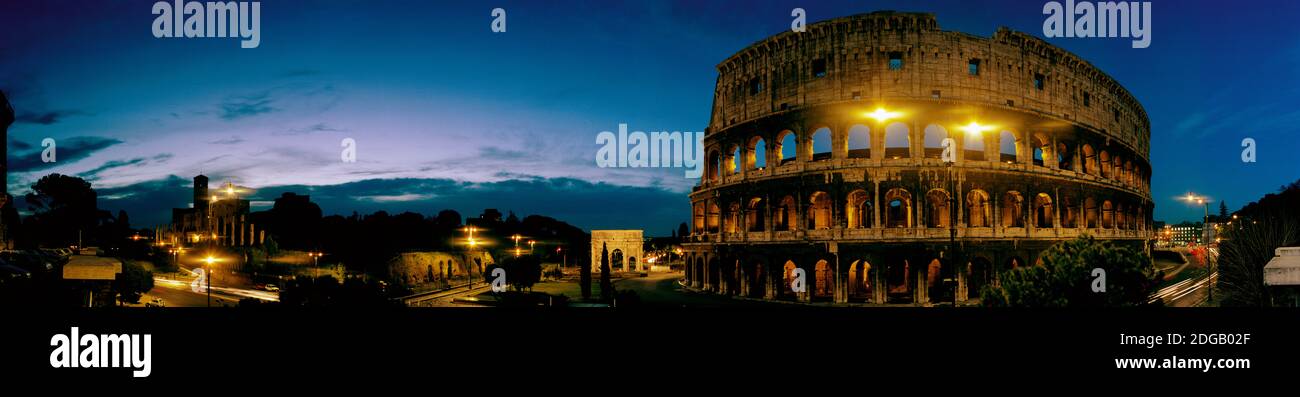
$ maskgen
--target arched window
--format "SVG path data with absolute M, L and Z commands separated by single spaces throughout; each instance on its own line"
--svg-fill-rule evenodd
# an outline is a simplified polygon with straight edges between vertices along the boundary
M 1099 209 L 1094 198 L 1090 197 L 1085 199 L 1085 204 L 1084 211 L 1086 228 L 1098 228 Z
M 1039 166 L 1046 166 L 1046 158 L 1050 158 L 1051 154 L 1051 147 L 1050 140 L 1047 136 L 1040 133 L 1036 133 L 1029 140 L 1034 147 L 1033 156 L 1033 164 Z
M 727 159 L 726 160 L 728 175 L 740 174 L 741 170 L 742 151 L 739 145 L 732 145 Z
M 990 227 L 991 209 L 989 195 L 983 190 L 976 189 L 968 192 L 967 197 L 968 227 Z
M 716 150 L 709 151 L 707 168 L 709 169 L 708 175 L 711 182 L 716 182 L 720 180 L 722 168 L 722 161 L 720 153 Z
M 1102 208 L 1102 228 L 1110 229 L 1114 227 L 1114 206 L 1112 202 L 1108 200 L 1103 201 Z
M 831 130 L 825 126 L 814 131 L 810 136 L 809 146 L 812 151 L 812 161 L 819 161 L 832 159 L 832 147 Z
M 886 126 L 885 153 L 885 158 L 892 159 L 910 158 L 910 145 L 909 130 L 906 124 L 900 122 L 896 122 Z
M 753 198 L 749 200 L 746 215 L 746 230 L 753 232 L 760 232 L 765 230 L 764 220 L 766 211 L 766 203 L 760 198 Z
M 941 158 L 943 150 L 942 143 L 948 136 L 946 129 L 936 124 L 930 124 L 924 128 L 924 158 L 937 159 Z
M 1034 208 L 1035 212 L 1035 227 L 1040 228 L 1052 228 L 1054 223 L 1054 216 L 1052 199 L 1047 193 L 1040 193 L 1035 196 Z
M 1074 228 L 1078 227 L 1078 223 L 1079 211 L 1077 207 L 1077 202 L 1073 197 L 1067 196 L 1061 196 L 1060 210 L 1062 214 L 1061 221 L 1062 227 L 1067 228 Z
M 1015 191 L 1009 191 L 1003 196 L 1002 211 L 1002 225 L 1005 227 L 1024 227 L 1024 201 L 1022 195 Z
M 1083 158 L 1082 157 L 1083 172 L 1087 174 L 1094 175 L 1098 175 L 1096 153 L 1090 144 L 1084 144 L 1081 150 Z
M 1108 178 L 1112 177 L 1112 167 L 1110 155 L 1106 150 L 1102 150 L 1099 157 L 1100 165 L 1100 176 Z
M 885 197 L 886 207 L 886 214 L 885 219 L 886 227 L 895 228 L 908 228 L 912 227 L 912 199 L 910 193 L 903 189 L 899 188 L 895 188 L 888 191 Z
M 701 201 L 694 204 L 693 209 L 693 223 L 692 232 L 698 234 L 703 232 L 705 228 L 705 211 L 704 202 Z
M 1056 155 L 1059 168 L 1068 170 L 1073 169 L 1073 153 L 1070 152 L 1066 143 L 1058 142 Z
M 762 137 L 754 136 L 749 142 L 747 148 L 747 168 L 752 170 L 765 168 L 766 164 L 766 156 L 767 150 L 765 141 Z
M 1005 130 L 1000 132 L 999 137 L 999 150 L 1000 156 L 999 161 L 1007 163 L 1013 163 L 1018 162 L 1018 149 L 1019 143 L 1016 138 L 1014 133 Z
M 963 147 L 964 151 L 964 159 L 974 161 L 982 161 L 986 160 L 985 151 L 986 150 L 984 134 L 978 131 L 972 130 L 966 133 L 964 137 Z
M 949 194 L 945 191 L 941 189 L 933 189 L 928 192 L 926 196 L 926 211 L 925 215 L 926 221 L 926 227 L 935 228 L 940 228 L 949 226 L 950 219 Z
M 845 212 L 849 228 L 868 228 L 873 227 L 872 217 L 873 213 L 872 201 L 868 193 L 864 190 L 859 189 L 850 193 L 847 200 Z
M 786 195 L 781 201 L 776 209 L 774 216 L 775 230 L 780 231 L 786 231 L 793 230 L 796 223 L 796 202 L 792 196 Z
M 796 135 L 793 131 L 785 130 L 778 137 L 778 144 L 774 151 L 778 156 L 781 165 L 794 162 L 797 158 L 797 153 L 798 147 L 796 141 Z
M 858 124 L 851 127 L 848 131 L 848 158 L 870 158 L 871 154 L 871 146 L 870 131 L 868 127 L 863 125 Z
M 725 229 L 727 233 L 738 233 L 741 229 L 741 206 L 739 202 L 733 202 L 729 206 L 725 224 Z
M 809 229 L 828 229 L 832 227 L 832 223 L 831 198 L 826 192 L 816 192 L 811 195 L 810 202 L 810 216 L 808 217 Z
M 706 226 L 709 233 L 717 233 L 720 231 L 721 213 L 720 208 L 716 202 L 709 202 L 707 224 Z

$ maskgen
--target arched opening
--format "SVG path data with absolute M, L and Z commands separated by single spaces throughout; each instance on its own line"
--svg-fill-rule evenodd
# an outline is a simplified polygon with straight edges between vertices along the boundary
M 739 145 L 732 145 L 728 157 L 725 162 L 728 175 L 740 174 L 741 170 L 741 165 L 742 153 Z
M 815 130 L 811 135 L 809 139 L 809 146 L 812 152 L 812 161 L 830 160 L 832 156 L 832 147 L 831 130 L 826 127 L 822 127 Z
M 1073 155 L 1066 143 L 1058 141 L 1056 155 L 1059 168 L 1069 170 L 1073 169 Z
M 848 131 L 848 158 L 870 158 L 871 154 L 871 148 L 870 129 L 866 126 L 858 124 L 851 127 Z
M 711 182 L 716 182 L 721 179 L 722 163 L 721 154 L 716 150 L 711 150 L 707 158 L 708 162 L 707 168 L 709 169 L 708 175 Z
M 1099 209 L 1097 206 L 1096 202 L 1091 196 L 1085 199 L 1084 214 L 1086 228 L 1096 228 L 1098 224 L 1098 213 Z
M 1125 208 L 1121 202 L 1114 203 L 1115 228 L 1123 230 L 1128 229 L 1127 224 L 1127 220 L 1125 216 Z
M 627 266 L 625 270 L 630 272 L 632 271 L 636 271 L 637 269 L 637 258 L 633 256 L 629 256 L 627 260 Z
M 1054 223 L 1053 221 L 1054 217 L 1052 198 L 1047 193 L 1040 193 L 1035 196 L 1034 208 L 1035 214 L 1035 227 L 1040 228 L 1052 228 Z
M 873 299 L 873 285 L 871 277 L 871 266 L 866 260 L 854 261 L 850 266 L 847 282 L 847 287 L 848 297 L 850 301 L 866 302 Z
M 753 232 L 760 232 L 765 230 L 764 220 L 766 211 L 766 204 L 762 198 L 753 198 L 749 200 L 746 215 L 746 230 Z
M 795 274 L 795 269 L 797 269 L 797 265 L 792 261 L 787 260 L 783 267 L 783 285 L 781 290 L 783 297 L 795 297 L 795 292 L 793 289 L 793 285 Z
M 986 152 L 985 137 L 983 133 L 975 130 L 965 132 L 963 147 L 964 151 L 963 155 L 965 160 L 976 161 L 982 161 L 986 160 L 985 150 Z
M 1102 202 L 1102 227 L 1106 229 L 1114 228 L 1114 206 L 1112 202 L 1108 200 Z
M 832 266 L 825 260 L 819 260 L 815 266 L 815 280 L 814 297 L 819 298 L 828 298 L 833 296 L 834 292 L 834 276 Z
M 939 259 L 936 258 L 931 260 L 927 266 L 927 272 L 926 276 L 928 291 L 931 302 L 952 302 L 955 283 L 956 279 L 952 271 L 952 267 L 948 266 Z
M 946 129 L 936 124 L 930 124 L 925 127 L 924 131 L 924 158 L 939 159 L 942 157 L 943 147 L 943 142 L 948 136 Z
M 908 228 L 912 227 L 912 199 L 910 193 L 901 188 L 895 188 L 888 191 L 885 197 L 885 201 L 887 205 L 885 219 L 886 227 L 893 228 Z
M 907 260 L 892 260 L 887 263 L 884 275 L 886 284 L 885 288 L 887 295 L 887 302 L 892 303 L 908 303 L 913 302 L 910 285 L 911 273 L 910 265 Z
M 991 214 L 990 197 L 984 190 L 975 189 L 968 192 L 967 199 L 967 207 L 968 227 L 991 227 Z
M 619 249 L 614 249 L 610 254 L 609 265 L 611 270 L 624 270 L 624 256 L 623 252 Z
M 1060 209 L 1062 213 L 1061 221 L 1062 225 L 1060 226 L 1067 228 L 1077 228 L 1079 223 L 1078 217 L 1080 216 L 1077 202 L 1072 196 L 1062 196 L 1061 198 Z
M 1100 166 L 1100 176 L 1105 178 L 1109 178 L 1113 177 L 1113 165 L 1110 156 L 1108 152 L 1102 149 L 1099 156 Z
M 1005 227 L 1024 227 L 1024 211 L 1023 198 L 1021 194 L 1015 191 L 1007 191 L 1003 197 L 1002 210 L 1002 225 Z
M 1081 149 L 1082 159 L 1081 165 L 1083 166 L 1083 172 L 1090 175 L 1098 175 L 1096 153 L 1090 144 L 1084 144 Z
M 910 158 L 910 146 L 909 129 L 906 124 L 900 122 L 896 122 L 886 126 L 885 149 L 885 158 L 892 159 Z
M 741 218 L 741 206 L 739 202 L 734 202 L 729 205 L 725 225 L 725 229 L 727 233 L 736 233 L 740 232 L 742 227 Z
M 927 210 L 925 211 L 926 227 L 933 228 L 941 228 L 950 225 L 950 212 L 949 194 L 945 191 L 941 189 L 931 189 L 926 196 L 926 200 Z
M 809 229 L 830 229 L 832 224 L 831 203 L 831 198 L 827 193 L 818 191 L 812 194 L 810 200 Z
M 747 159 L 748 169 L 755 170 L 760 170 L 765 168 L 766 164 L 766 151 L 767 153 L 766 143 L 762 137 L 756 136 L 749 141 L 747 148 Z
M 999 161 L 1006 163 L 1014 163 L 1018 161 L 1018 148 L 1019 144 L 1013 132 L 1004 130 L 999 133 L 999 150 L 1000 156 Z
M 702 233 L 705 229 L 705 211 L 704 202 L 698 202 L 693 205 L 693 213 L 692 232 L 697 234 Z
M 873 215 L 873 209 L 871 199 L 869 195 L 865 190 L 860 189 L 854 191 L 849 194 L 845 213 L 847 218 L 848 228 L 868 228 L 873 227 L 872 217 Z
M 1050 139 L 1046 136 L 1040 133 L 1036 133 L 1030 140 L 1034 148 L 1032 156 L 1033 156 L 1032 163 L 1037 166 L 1046 166 L 1046 159 L 1051 156 L 1051 149 Z
M 780 160 L 780 165 L 794 162 L 796 160 L 798 147 L 796 143 L 796 134 L 792 131 L 786 130 L 779 133 L 777 140 L 778 144 L 774 150 Z
M 756 297 L 765 295 L 765 291 L 767 291 L 767 277 L 766 270 L 762 262 L 758 263 L 755 263 L 753 267 L 753 274 L 749 277 L 751 280 L 750 296 L 754 296 Z
M 709 233 L 717 233 L 720 231 L 721 213 L 720 208 L 716 202 L 710 202 L 708 209 L 708 215 L 706 227 Z
M 775 230 L 780 231 L 787 231 L 792 230 L 796 222 L 796 202 L 792 196 L 787 195 L 780 201 L 776 210 L 775 219 Z

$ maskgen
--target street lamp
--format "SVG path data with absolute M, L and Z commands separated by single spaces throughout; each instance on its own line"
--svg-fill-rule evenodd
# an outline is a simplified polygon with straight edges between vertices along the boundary
M 211 255 L 209 255 L 202 260 L 205 264 L 206 285 L 207 301 L 207 305 L 210 309 L 211 305 L 211 289 L 212 269 L 212 265 L 219 260 Z
M 319 274 L 318 259 L 324 254 L 319 252 L 309 252 L 308 255 L 313 259 L 314 277 L 319 279 Z
M 529 240 L 528 243 L 530 247 L 530 254 L 532 254 L 534 249 L 535 243 L 537 243 L 533 240 Z

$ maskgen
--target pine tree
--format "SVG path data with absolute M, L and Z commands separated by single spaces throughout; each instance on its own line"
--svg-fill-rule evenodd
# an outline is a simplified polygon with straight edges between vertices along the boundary
M 612 298 L 613 289 L 610 280 L 610 274 L 611 270 L 609 264 L 609 255 L 606 244 L 602 243 L 601 266 L 601 281 L 600 279 L 601 297 L 602 300 L 608 300 Z
M 1221 222 L 1226 220 L 1229 216 L 1227 207 L 1225 201 L 1221 200 L 1219 208 L 1219 217 Z

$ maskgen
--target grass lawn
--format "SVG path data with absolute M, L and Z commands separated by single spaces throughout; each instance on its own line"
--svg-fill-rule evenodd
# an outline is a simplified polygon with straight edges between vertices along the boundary
M 581 288 L 578 282 L 567 282 L 549 281 L 547 282 L 541 282 L 534 285 L 532 290 L 535 292 L 541 292 L 556 296 L 563 295 L 572 300 L 582 300 Z M 593 277 L 591 285 L 591 297 L 595 298 L 599 298 L 601 289 L 598 277 Z

